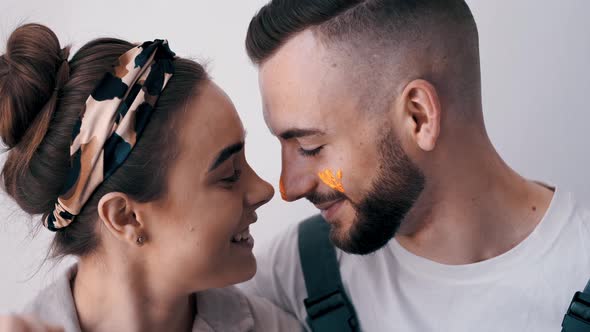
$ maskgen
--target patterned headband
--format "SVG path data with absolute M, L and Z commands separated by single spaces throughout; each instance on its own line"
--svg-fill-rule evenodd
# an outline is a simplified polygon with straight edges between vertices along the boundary
M 105 181 L 127 158 L 144 130 L 161 92 L 165 87 L 174 72 L 173 60 L 175 55 L 169 48 L 166 40 L 154 40 L 133 48 L 121 56 L 111 71 L 105 75 L 86 101 L 85 108 L 73 130 L 70 150 L 71 164 L 65 184 L 55 205 L 55 210 L 45 218 L 44 224 L 50 231 L 57 231 L 70 225 L 99 185 Z

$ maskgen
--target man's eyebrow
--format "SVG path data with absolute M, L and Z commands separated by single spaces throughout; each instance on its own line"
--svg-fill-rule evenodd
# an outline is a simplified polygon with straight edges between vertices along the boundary
M 318 129 L 309 129 L 293 128 L 287 130 L 283 132 L 279 135 L 278 136 L 284 140 L 289 140 L 289 139 L 305 137 L 310 136 L 321 136 L 326 134 L 322 131 Z
M 237 153 L 238 153 L 243 150 L 244 146 L 244 142 L 239 142 L 226 147 L 220 152 L 215 160 L 209 169 L 209 173 L 210 172 L 214 170 L 226 161 L 232 156 Z

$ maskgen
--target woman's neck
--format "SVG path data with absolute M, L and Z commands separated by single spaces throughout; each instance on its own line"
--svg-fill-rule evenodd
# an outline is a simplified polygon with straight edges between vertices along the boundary
M 138 269 L 134 269 L 132 264 L 110 264 L 90 258 L 79 261 L 77 274 L 72 280 L 72 291 L 80 325 L 83 331 L 88 332 L 115 331 L 192 331 L 196 308 L 193 296 L 182 296 L 166 294 L 162 291 L 149 286 L 149 281 L 145 278 L 147 274 Z

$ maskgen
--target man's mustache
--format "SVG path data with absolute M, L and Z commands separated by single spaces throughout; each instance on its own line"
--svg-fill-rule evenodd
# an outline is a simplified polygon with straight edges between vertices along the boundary
M 321 193 L 316 191 L 304 197 L 313 204 L 316 205 L 339 200 L 345 200 L 343 199 L 349 200 L 347 196 L 346 195 L 342 193 L 337 191 L 333 191 L 329 193 Z

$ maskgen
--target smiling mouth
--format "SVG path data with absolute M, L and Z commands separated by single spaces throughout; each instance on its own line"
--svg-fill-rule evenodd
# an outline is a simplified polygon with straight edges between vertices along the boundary
M 232 240 L 231 238 L 231 243 L 239 245 L 243 245 L 245 246 L 252 247 L 254 243 L 254 240 L 250 232 L 249 228 L 248 228 L 233 236 Z
M 322 217 L 328 222 L 331 223 L 335 222 L 334 218 L 342 206 L 345 201 L 345 199 L 339 199 L 329 202 L 315 205 L 321 212 Z
M 342 199 L 339 199 L 325 203 L 315 205 L 317 209 L 321 210 L 322 212 L 328 210 L 336 204 L 341 202 L 344 200 Z

